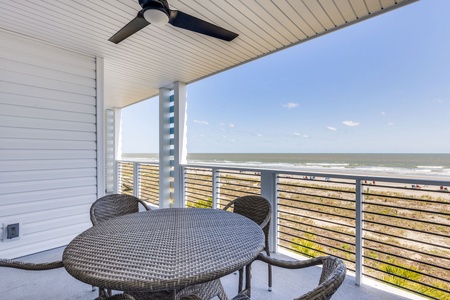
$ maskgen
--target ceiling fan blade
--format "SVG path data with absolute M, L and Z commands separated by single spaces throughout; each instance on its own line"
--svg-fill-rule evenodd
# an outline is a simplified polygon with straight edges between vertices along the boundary
M 143 14 L 144 10 L 140 10 L 142 11 L 139 11 L 136 17 L 126 25 L 110 38 L 108 40 L 116 44 L 127 38 L 143 28 L 150 24 L 144 17 Z
M 174 10 L 170 11 L 169 23 L 176 27 L 185 29 L 213 37 L 227 41 L 231 41 L 239 35 L 228 30 L 208 22 L 187 14 L 180 11 Z

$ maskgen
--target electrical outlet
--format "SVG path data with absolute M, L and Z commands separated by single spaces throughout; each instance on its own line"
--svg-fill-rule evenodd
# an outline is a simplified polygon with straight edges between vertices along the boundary
M 17 221 L 12 221 L 14 222 L 9 221 L 11 222 L 7 222 L 3 223 L 3 241 L 5 242 L 18 240 L 20 238 L 22 229 L 21 222 Z
M 7 239 L 19 238 L 20 228 L 19 223 L 14 223 L 16 224 L 11 224 L 7 225 L 6 231 L 7 233 Z

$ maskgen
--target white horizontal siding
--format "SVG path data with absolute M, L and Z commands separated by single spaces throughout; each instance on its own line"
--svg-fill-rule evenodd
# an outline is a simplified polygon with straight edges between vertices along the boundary
M 68 51 L 21 37 L 0 32 L 1 43 L 0 48 L 0 228 L 3 229 L 3 222 L 21 221 L 21 239 L 3 243 L 3 230 L 0 231 L 0 257 L 16 257 L 67 244 L 76 235 L 90 226 L 89 213 L 90 206 L 97 198 L 97 116 L 96 65 L 95 58 Z

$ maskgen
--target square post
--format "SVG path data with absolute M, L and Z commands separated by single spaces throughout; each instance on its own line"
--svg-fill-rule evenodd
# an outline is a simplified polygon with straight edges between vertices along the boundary
M 261 173 L 261 196 L 265 198 L 270 202 L 272 209 L 272 213 L 270 226 L 269 233 L 269 242 L 270 248 L 273 252 L 277 252 L 276 247 L 277 221 L 277 193 L 276 189 L 277 185 L 276 178 L 276 174 L 271 171 L 266 171 L 262 170 Z
M 174 207 L 184 207 L 185 201 L 184 181 L 183 170 L 180 165 L 187 164 L 186 130 L 186 108 L 187 104 L 186 97 L 186 84 L 181 82 L 175 82 L 174 85 L 174 167 Z
M 159 208 L 169 208 L 171 204 L 170 197 L 170 149 L 170 90 L 162 87 L 159 91 Z

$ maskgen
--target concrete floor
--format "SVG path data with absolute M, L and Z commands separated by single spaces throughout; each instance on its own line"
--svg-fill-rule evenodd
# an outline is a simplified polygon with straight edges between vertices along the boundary
M 63 268 L 45 271 L 28 271 L 6 268 L 0 268 L 0 299 L 16 300 L 27 299 L 41 300 L 56 299 L 60 300 L 67 299 L 93 299 L 97 297 L 97 292 L 92 292 L 90 285 L 80 282 L 69 275 Z M 313 267 L 303 270 L 289 270 L 277 268 L 273 268 L 274 276 L 273 289 L 270 293 L 267 289 L 267 266 L 261 262 L 254 262 L 252 270 L 252 299 L 282 300 L 292 299 L 301 295 L 316 286 L 320 275 L 320 267 Z M 356 286 L 354 278 L 350 273 L 333 298 L 333 300 L 355 299 L 362 300 L 390 300 L 423 299 L 382 284 L 369 281 L 361 286 Z M 34 262 L 46 262 L 60 260 L 62 256 L 63 248 L 59 248 L 21 258 L 19 260 Z M 233 273 L 221 279 L 224 287 L 230 298 L 236 295 L 238 276 Z M 275 254 L 276 257 L 288 258 L 280 254 Z

